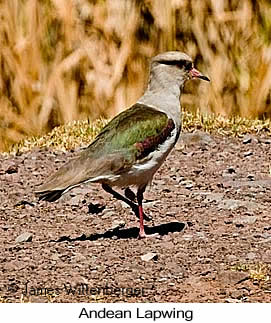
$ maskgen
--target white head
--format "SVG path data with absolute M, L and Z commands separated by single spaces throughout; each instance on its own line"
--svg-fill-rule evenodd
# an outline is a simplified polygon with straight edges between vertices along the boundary
M 204 75 L 194 68 L 192 60 L 187 54 L 181 52 L 175 51 L 169 51 L 158 55 L 152 58 L 151 62 L 150 71 L 150 76 L 149 91 L 156 88 L 166 87 L 176 85 L 181 89 L 184 85 L 185 81 L 195 78 L 199 78 L 208 81 L 210 81 L 208 77 L 204 76 Z
M 140 103 L 146 104 L 152 106 L 161 111 L 167 113 L 175 122 L 177 129 L 180 129 L 180 99 L 181 91 L 186 81 L 195 78 L 199 78 L 207 81 L 211 81 L 205 76 L 193 67 L 192 59 L 184 53 L 176 51 L 170 51 L 158 55 L 152 58 L 150 68 L 150 73 L 148 86 L 143 96 L 139 100 Z

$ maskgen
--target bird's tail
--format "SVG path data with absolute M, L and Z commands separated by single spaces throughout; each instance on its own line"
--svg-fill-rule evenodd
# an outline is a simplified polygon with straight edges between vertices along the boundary
M 53 202 L 59 199 L 62 195 L 65 190 L 64 189 L 62 190 L 51 190 L 46 191 L 36 192 L 35 193 L 39 200 L 39 201 L 43 200 L 46 201 Z

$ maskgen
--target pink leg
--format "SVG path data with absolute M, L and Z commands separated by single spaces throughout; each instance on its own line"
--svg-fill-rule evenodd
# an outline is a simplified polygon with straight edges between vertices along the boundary
M 143 189 L 138 189 L 137 195 L 138 205 L 140 221 L 139 239 L 143 239 L 141 238 L 156 237 L 160 235 L 158 233 L 154 234 L 148 235 L 145 233 L 143 219 L 144 221 L 144 215 L 142 203 L 143 199 L 143 194 L 145 190 L 145 186 Z
M 143 209 L 142 205 L 139 205 L 139 209 L 140 225 L 139 238 L 143 238 L 146 237 L 145 230 L 144 231 L 143 215 Z

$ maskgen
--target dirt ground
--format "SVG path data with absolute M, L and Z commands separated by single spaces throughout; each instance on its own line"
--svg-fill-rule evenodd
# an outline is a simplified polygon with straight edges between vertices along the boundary
M 0 157 L 0 249 L 0 301 L 5 302 L 217 302 L 269 302 L 271 298 L 271 284 L 269 280 L 271 259 L 271 216 L 270 212 L 271 192 L 271 138 L 251 136 L 239 139 L 219 136 L 210 136 L 200 132 L 196 134 L 185 134 L 155 176 L 145 195 L 145 213 L 153 219 L 145 222 L 147 233 L 160 232 L 160 238 L 137 240 L 138 220 L 129 208 L 112 198 L 98 185 L 84 186 L 74 189 L 60 201 L 54 203 L 44 202 L 37 203 L 33 190 L 64 162 L 77 152 L 64 153 L 47 150 L 40 151 L 36 150 L 18 156 Z

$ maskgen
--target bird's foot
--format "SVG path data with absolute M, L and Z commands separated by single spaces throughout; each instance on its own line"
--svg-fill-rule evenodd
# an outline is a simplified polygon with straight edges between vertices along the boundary
M 138 238 L 140 239 L 151 238 L 160 238 L 161 236 L 160 237 L 159 233 L 150 234 L 146 234 L 145 231 L 141 232 L 140 230 Z

